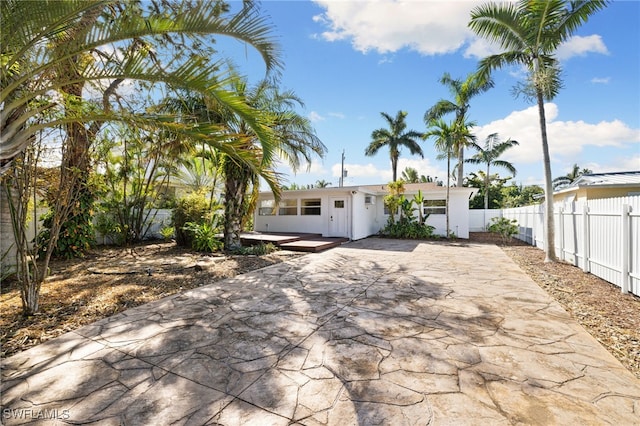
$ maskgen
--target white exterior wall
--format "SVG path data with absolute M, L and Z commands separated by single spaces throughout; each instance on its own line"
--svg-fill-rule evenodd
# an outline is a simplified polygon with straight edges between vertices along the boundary
M 285 191 L 280 200 L 291 199 L 298 199 L 298 208 L 297 215 L 288 215 L 282 216 L 278 215 L 278 209 L 276 206 L 276 214 L 264 216 L 258 214 L 261 200 L 273 199 L 272 194 L 260 194 L 254 220 L 254 230 L 258 232 L 300 232 L 321 234 L 323 236 L 330 236 L 330 203 L 333 197 L 340 197 L 345 199 L 346 203 L 345 205 L 347 217 L 347 237 L 350 237 L 352 231 L 350 218 L 352 206 L 352 195 L 350 191 L 338 190 L 310 190 L 306 191 Z M 318 197 L 321 201 L 321 215 L 301 215 L 301 199 L 314 199 Z
M 376 234 L 383 227 L 385 222 L 380 222 L 378 212 L 379 205 L 383 205 L 382 197 L 374 195 L 371 195 L 372 199 L 372 204 L 365 204 L 365 198 L 368 194 L 358 192 L 353 195 L 353 226 L 352 239 L 355 240 L 364 238 Z
M 258 232 L 299 232 L 316 233 L 325 236 L 338 236 L 331 233 L 331 210 L 333 199 L 337 197 L 344 198 L 347 217 L 347 228 L 345 237 L 357 240 L 376 234 L 387 224 L 388 216 L 384 214 L 384 195 L 380 190 L 384 186 L 330 188 L 293 191 L 285 191 L 282 196 L 282 200 L 289 199 L 298 199 L 298 215 L 279 216 L 277 209 L 275 215 L 264 216 L 258 215 L 261 200 L 273 200 L 272 194 L 266 193 L 260 194 L 254 222 L 254 230 Z M 469 238 L 469 213 L 468 206 L 469 194 L 476 190 L 472 188 L 451 188 L 449 211 L 450 217 L 450 230 L 461 238 Z M 317 198 L 321 200 L 321 216 L 304 216 L 300 214 L 301 199 Z M 434 227 L 437 235 L 446 236 L 446 215 L 431 214 L 426 223 Z M 423 198 L 434 200 L 444 200 L 446 196 L 446 188 L 440 187 L 423 191 Z M 416 191 L 409 191 L 405 193 L 406 199 L 413 199 Z M 373 203 L 367 204 L 364 199 L 371 195 Z
M 450 229 L 457 237 L 467 239 L 469 238 L 469 207 L 468 209 L 469 202 L 468 193 L 464 192 L 465 193 L 452 193 L 450 197 L 449 215 L 450 225 Z
M 469 212 L 468 205 L 469 195 L 468 191 L 458 191 L 452 190 L 450 194 L 449 205 L 449 212 L 450 230 L 455 233 L 457 237 L 467 239 L 469 238 Z M 434 234 L 442 236 L 446 236 L 446 214 L 430 214 L 425 223 L 434 227 Z M 380 202 L 376 205 L 377 217 L 377 227 L 375 234 L 386 225 L 389 216 L 384 214 L 384 204 L 382 201 L 383 196 L 379 196 Z M 425 200 L 442 200 L 446 199 L 445 189 L 441 189 L 437 191 L 427 192 L 423 192 L 423 196 Z M 412 200 L 415 194 L 411 193 L 404 193 L 407 199 Z

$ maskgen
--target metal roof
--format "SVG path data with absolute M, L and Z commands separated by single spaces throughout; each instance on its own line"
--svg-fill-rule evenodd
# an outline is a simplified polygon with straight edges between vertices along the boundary
M 640 185 L 640 171 L 631 171 L 629 172 L 599 173 L 585 174 L 581 176 L 566 188 L 582 186 L 620 185 Z

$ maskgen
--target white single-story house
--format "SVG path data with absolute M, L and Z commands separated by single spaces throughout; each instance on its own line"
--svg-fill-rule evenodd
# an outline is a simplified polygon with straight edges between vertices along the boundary
M 325 237 L 344 237 L 353 240 L 361 239 L 376 234 L 386 225 L 389 215 L 383 201 L 388 192 L 387 184 L 375 185 L 320 188 L 284 191 L 277 207 L 272 192 L 260 192 L 254 220 L 254 232 L 299 232 L 320 234 Z M 438 186 L 434 183 L 404 184 L 406 198 L 411 200 L 420 189 L 425 200 L 422 207 L 424 213 L 429 215 L 425 223 L 435 227 L 435 234 L 446 236 L 446 209 L 449 209 L 450 230 L 459 238 L 469 238 L 469 200 L 478 190 L 477 188 L 457 187 L 450 188 L 449 206 L 446 205 L 446 187 Z

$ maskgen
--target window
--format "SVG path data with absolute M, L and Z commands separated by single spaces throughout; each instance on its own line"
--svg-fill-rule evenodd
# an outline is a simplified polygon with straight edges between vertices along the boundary
M 344 200 L 334 200 L 334 208 L 344 208 L 344 204 L 345 204 Z
M 375 196 L 369 195 L 365 195 L 365 204 L 367 205 L 371 205 L 375 203 Z
M 423 205 L 423 213 L 425 216 L 430 214 L 441 215 L 446 214 L 446 200 L 424 200 Z
M 297 209 L 297 199 L 285 199 L 280 202 L 279 207 L 278 215 L 282 216 L 291 215 L 296 215 L 298 214 Z
M 274 205 L 274 201 L 275 200 L 272 199 L 268 200 L 261 200 L 258 212 L 259 216 L 267 216 L 274 215 L 275 213 Z
M 388 215 L 387 216 L 391 214 L 389 209 L 387 205 L 385 203 L 384 208 L 384 215 Z M 397 215 L 399 211 L 399 208 L 396 208 L 394 215 Z
M 301 215 L 321 215 L 321 199 L 301 199 Z

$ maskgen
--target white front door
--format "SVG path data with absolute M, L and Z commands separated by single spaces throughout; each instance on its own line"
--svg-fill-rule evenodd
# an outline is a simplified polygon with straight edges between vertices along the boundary
M 337 198 L 330 198 L 330 205 L 329 212 L 330 216 L 329 221 L 329 236 L 336 237 L 348 237 L 347 216 L 348 205 L 347 204 L 347 198 L 343 197 Z

